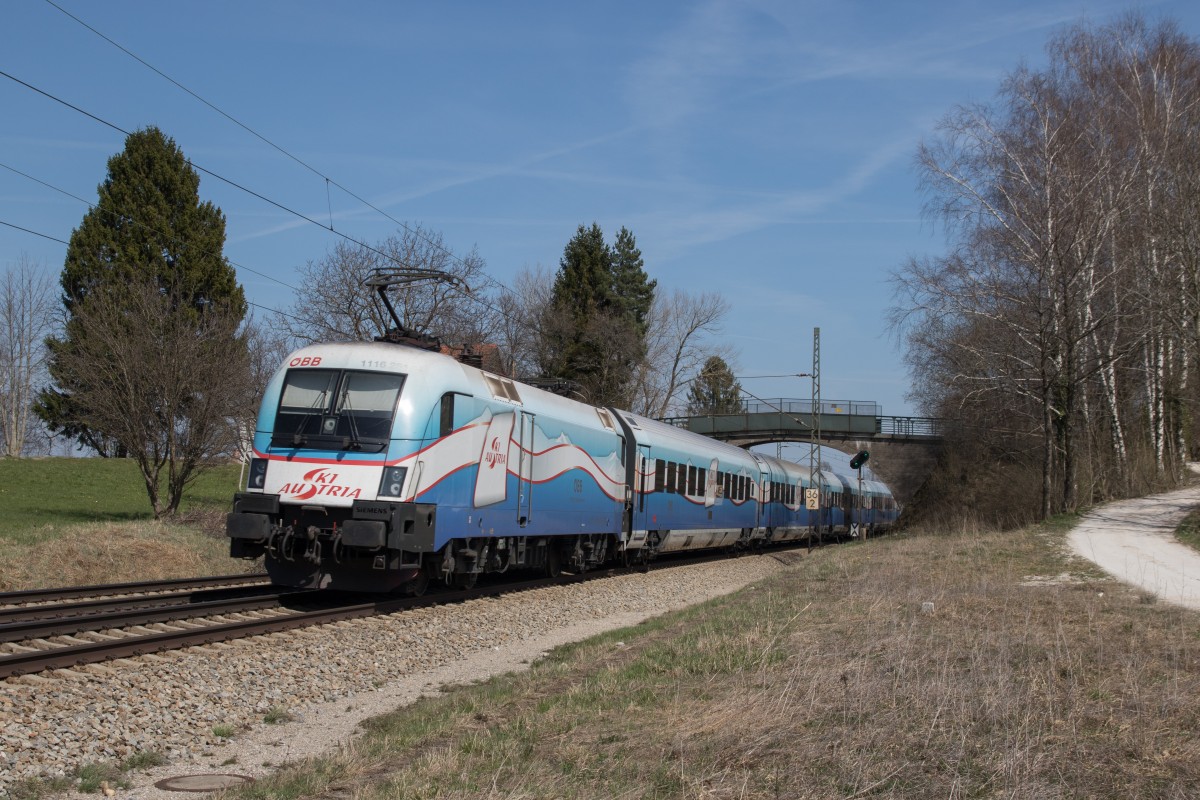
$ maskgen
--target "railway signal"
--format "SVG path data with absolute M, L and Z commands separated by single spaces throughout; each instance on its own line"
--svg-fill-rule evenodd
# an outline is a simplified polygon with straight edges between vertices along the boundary
M 863 450 L 856 454 L 851 460 L 849 464 L 850 468 L 856 470 L 866 463 L 869 458 L 869 451 Z

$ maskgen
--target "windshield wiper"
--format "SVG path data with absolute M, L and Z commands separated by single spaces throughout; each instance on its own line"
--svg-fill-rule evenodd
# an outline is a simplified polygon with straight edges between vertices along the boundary
M 292 437 L 292 444 L 297 447 L 307 445 L 308 439 L 304 432 L 308 422 L 312 417 L 317 409 L 325 409 L 325 399 L 329 391 L 327 386 L 314 401 L 309 410 L 301 420 L 297 428 Z
M 349 389 L 348 385 L 342 395 L 342 399 L 336 412 L 340 415 L 345 415 L 349 425 L 351 435 L 347 437 L 343 436 L 342 445 L 342 449 L 348 449 L 361 450 L 360 437 L 357 424 L 349 398 Z

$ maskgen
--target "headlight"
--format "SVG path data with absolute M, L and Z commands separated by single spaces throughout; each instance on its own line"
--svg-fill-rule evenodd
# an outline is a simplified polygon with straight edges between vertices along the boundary
M 268 463 L 267 459 L 253 458 L 250 462 L 250 467 L 247 488 L 262 490 L 265 485 L 265 479 Z
M 406 467 L 389 466 L 384 468 L 383 474 L 377 496 L 381 498 L 398 498 L 402 496 L 407 469 Z

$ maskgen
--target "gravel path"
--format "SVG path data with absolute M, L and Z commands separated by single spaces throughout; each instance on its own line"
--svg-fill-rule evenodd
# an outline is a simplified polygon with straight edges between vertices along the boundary
M 1089 512 L 1068 537 L 1070 545 L 1077 554 L 1093 562 L 1120 580 L 1140 588 L 1168 602 L 1190 608 L 1200 608 L 1200 553 L 1175 539 L 1174 531 L 1183 518 L 1200 504 L 1200 485 L 1158 495 L 1111 503 Z M 1193 471 L 1200 471 L 1192 464 Z
M 0 795 L 21 778 L 63 775 L 82 764 L 121 760 L 139 751 L 158 751 L 169 757 L 169 763 L 144 773 L 128 773 L 133 788 L 118 791 L 118 797 L 179 800 L 187 795 L 155 789 L 152 783 L 166 777 L 212 772 L 260 776 L 277 764 L 330 750 L 351 737 L 360 720 L 411 702 L 444 686 L 524 668 L 551 648 L 728 593 L 780 571 L 800 556 L 789 553 L 743 558 L 610 579 L 330 625 L 138 659 L 131 666 L 111 667 L 111 675 L 80 673 L 77 677 L 0 683 Z M 294 722 L 265 725 L 264 714 L 279 706 L 295 716 Z M 233 738 L 222 739 L 212 732 L 219 725 L 237 729 Z

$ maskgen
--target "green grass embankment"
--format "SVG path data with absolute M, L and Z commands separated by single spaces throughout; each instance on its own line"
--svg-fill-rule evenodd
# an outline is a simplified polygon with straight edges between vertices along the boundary
M 40 458 L 0 460 L 0 591 L 66 585 L 117 582 L 242 571 L 248 563 L 229 559 L 219 525 L 237 487 L 238 465 L 223 465 L 203 474 L 187 492 L 178 518 L 167 521 L 154 521 L 138 465 L 127 459 L 67 458 Z

